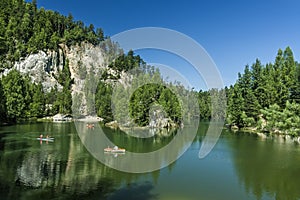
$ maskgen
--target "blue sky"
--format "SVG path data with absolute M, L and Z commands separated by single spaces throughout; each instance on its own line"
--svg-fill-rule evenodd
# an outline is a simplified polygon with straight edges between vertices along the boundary
M 226 85 L 233 84 L 236 80 L 238 72 L 242 72 L 246 64 L 251 65 L 258 57 L 263 64 L 274 61 L 278 49 L 290 46 L 294 53 L 296 60 L 300 61 L 300 1 L 296 0 L 270 0 L 262 1 L 254 0 L 250 1 L 234 0 L 223 1 L 211 0 L 188 0 L 184 1 L 158 0 L 105 0 L 107 1 L 95 0 L 60 1 L 54 0 L 38 0 L 38 6 L 47 9 L 55 10 L 65 15 L 72 13 L 75 20 L 81 20 L 87 25 L 91 23 L 96 27 L 100 27 L 104 30 L 105 34 L 110 36 L 129 29 L 144 27 L 162 27 L 175 30 L 187 35 L 195 40 L 205 48 L 216 64 Z M 199 78 L 195 76 L 191 68 L 186 62 L 181 60 L 175 56 L 164 54 L 159 55 L 159 52 L 146 50 L 137 52 L 146 61 L 152 63 L 160 63 L 174 67 L 177 70 L 190 80 L 192 84 L 198 84 Z

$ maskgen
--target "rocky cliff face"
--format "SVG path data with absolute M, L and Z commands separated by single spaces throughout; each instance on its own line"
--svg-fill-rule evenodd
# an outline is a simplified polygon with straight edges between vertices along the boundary
M 129 84 L 131 79 L 126 72 L 122 72 L 116 71 L 108 67 L 109 65 L 122 51 L 118 46 L 109 40 L 108 40 L 97 46 L 84 42 L 79 45 L 74 45 L 69 47 L 61 43 L 57 51 L 50 50 L 40 51 L 37 53 L 28 55 L 27 57 L 21 59 L 17 62 L 14 63 L 11 69 L 6 69 L 2 75 L 7 75 L 12 69 L 16 69 L 25 75 L 29 76 L 34 83 L 42 83 L 45 92 L 49 92 L 55 85 L 60 90 L 64 87 L 58 83 L 57 79 L 68 59 L 71 78 L 75 81 L 72 85 L 73 106 L 76 101 L 77 113 L 79 115 L 94 115 L 97 113 L 89 111 L 92 103 L 94 104 L 93 99 L 97 84 L 101 78 L 102 73 L 105 72 L 113 77 L 120 77 L 117 81 L 123 85 Z M 112 80 L 108 78 L 105 82 L 115 83 L 116 79 Z
M 56 77 L 58 77 L 60 72 L 68 59 L 69 63 L 69 68 L 71 73 L 71 77 L 74 81 L 72 88 L 72 94 L 73 100 L 76 94 L 81 94 L 81 114 L 86 114 L 86 99 L 84 89 L 87 79 L 93 79 L 91 81 L 94 86 L 94 91 L 97 85 L 96 85 L 100 78 L 100 75 L 104 70 L 109 71 L 108 66 L 108 60 L 104 51 L 98 46 L 87 43 L 82 43 L 79 45 L 68 47 L 62 43 L 57 51 L 53 51 L 49 50 L 45 51 L 40 51 L 35 54 L 31 54 L 17 62 L 14 63 L 12 68 L 4 71 L 3 75 L 8 74 L 13 68 L 24 74 L 29 76 L 34 83 L 42 83 L 44 90 L 48 92 L 56 85 L 60 91 L 62 87 L 58 82 Z
M 56 85 L 60 88 L 61 87 L 55 78 L 62 69 L 67 59 L 69 60 L 69 66 L 71 73 L 71 75 L 75 82 L 74 86 L 74 90 L 79 89 L 76 87 L 81 87 L 83 81 L 86 77 L 81 74 L 93 73 L 96 74 L 106 67 L 105 62 L 104 54 L 98 46 L 94 46 L 88 43 L 82 43 L 81 45 L 73 46 L 69 48 L 65 45 L 60 45 L 59 51 L 39 51 L 38 53 L 29 55 L 14 64 L 12 68 L 17 70 L 24 74 L 29 75 L 29 76 L 33 82 L 41 82 L 45 90 L 48 91 Z M 5 75 L 12 69 L 3 71 Z
M 61 68 L 62 70 L 63 62 L 63 55 L 62 50 L 57 51 L 59 52 L 50 51 L 44 52 L 45 51 L 40 51 L 36 54 L 32 54 L 21 60 L 13 65 L 12 69 L 15 69 L 29 76 L 33 82 L 40 82 L 42 83 L 45 90 L 47 91 L 56 85 L 59 86 L 59 85 L 54 77 L 55 73 L 56 75 Z M 5 76 L 11 69 L 3 71 Z

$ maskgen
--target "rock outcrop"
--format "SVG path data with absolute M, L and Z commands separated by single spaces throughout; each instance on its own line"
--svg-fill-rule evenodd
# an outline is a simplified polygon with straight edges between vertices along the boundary
M 169 117 L 165 117 L 167 116 L 163 109 L 164 108 L 160 105 L 157 104 L 153 105 L 152 104 L 150 111 L 150 118 L 149 127 L 152 128 L 168 128 L 177 127 L 178 125 L 172 121 Z
M 94 91 L 95 92 L 97 84 L 100 78 L 101 73 L 105 70 L 108 71 L 108 58 L 101 48 L 88 43 L 81 43 L 80 45 L 76 45 L 69 47 L 63 44 L 59 45 L 59 49 L 56 51 L 51 50 L 41 51 L 37 53 L 28 55 L 27 57 L 21 59 L 13 64 L 12 68 L 7 69 L 3 72 L 3 76 L 7 74 L 13 69 L 20 71 L 21 73 L 29 76 L 34 83 L 42 83 L 44 90 L 48 92 L 55 86 L 60 90 L 64 87 L 58 83 L 57 78 L 64 65 L 66 64 L 66 60 L 68 60 L 71 77 L 74 81 L 72 88 L 72 94 L 73 100 L 76 95 L 81 94 L 80 113 L 84 115 L 88 114 L 87 109 L 86 96 L 84 90 L 87 81 L 90 81 Z
M 39 51 L 39 52 L 35 54 L 31 54 L 17 62 L 16 61 L 11 69 L 9 69 L 5 70 L 3 74 L 6 75 L 10 71 L 13 69 L 20 71 L 20 72 L 29 76 L 33 82 L 37 82 L 35 83 L 41 82 L 45 91 L 48 91 L 56 85 L 57 85 L 60 90 L 61 86 L 60 86 L 55 78 L 55 77 L 62 68 L 64 63 L 64 56 L 62 51 L 61 48 L 58 52 L 52 51 Z
M 117 121 L 112 121 L 104 124 L 106 125 L 104 126 L 109 127 L 114 129 L 118 129 L 119 127 L 119 123 L 118 125 Z

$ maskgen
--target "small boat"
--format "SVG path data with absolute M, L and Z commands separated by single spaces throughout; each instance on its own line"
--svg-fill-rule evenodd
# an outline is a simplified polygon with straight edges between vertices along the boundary
M 87 128 L 94 128 L 94 124 L 87 124 Z
M 54 138 L 36 138 L 37 140 L 44 141 L 49 141 L 53 142 L 54 140 Z
M 126 150 L 122 148 L 120 148 L 116 146 L 114 148 L 110 148 L 110 147 L 104 149 L 104 152 L 115 153 L 125 153 Z

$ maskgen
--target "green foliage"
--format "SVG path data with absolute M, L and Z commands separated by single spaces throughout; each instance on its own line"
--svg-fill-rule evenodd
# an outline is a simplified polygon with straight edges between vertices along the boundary
M 44 94 L 45 98 L 45 112 L 44 110 L 45 115 L 49 115 L 50 116 L 55 114 L 58 113 L 59 109 L 59 106 L 57 102 L 58 90 L 56 84 L 54 88 L 51 88 L 50 92 Z
M 62 15 L 57 12 L 50 11 L 43 8 L 37 9 L 36 2 L 26 2 L 23 0 L 18 1 L 2 0 L 0 7 L 0 62 L 9 61 L 16 61 L 21 57 L 23 57 L 30 53 L 34 53 L 39 50 L 50 49 L 57 50 L 59 43 L 64 43 L 68 45 L 72 45 L 86 41 L 92 44 L 97 45 L 104 40 L 103 31 L 98 27 L 95 32 L 93 24 L 87 27 L 80 21 L 74 21 L 71 14 L 67 17 Z
M 4 92 L 1 79 L 0 80 L 0 119 L 3 123 L 4 120 L 6 120 L 6 101 Z
M 100 81 L 98 84 L 95 97 L 95 105 L 97 113 L 97 115 L 102 117 L 104 120 L 104 122 L 108 122 L 113 120 L 113 116 L 112 112 L 111 103 L 112 89 L 111 85 L 104 83 L 106 82 Z
M 227 120 L 230 125 L 235 125 L 239 127 L 240 127 L 244 126 L 243 119 L 242 114 L 243 116 L 244 104 L 244 99 L 241 92 L 240 85 L 237 84 L 233 86 L 232 85 L 228 94 L 228 105 L 227 116 Z
M 130 91 L 120 84 L 116 84 L 118 85 L 115 85 L 113 94 L 111 96 L 111 100 L 113 103 L 111 106 L 113 112 L 114 120 L 116 120 L 119 122 L 117 123 L 128 125 L 131 121 L 129 114 L 128 100 L 130 97 Z
M 117 82 L 113 84 L 107 83 L 119 77 L 112 78 L 112 76 L 108 71 L 104 71 L 101 78 L 104 80 L 99 82 L 96 94 L 96 108 L 98 116 L 105 118 L 106 121 L 117 120 L 119 124 L 128 125 L 132 123 L 132 122 L 141 126 L 145 126 L 149 124 L 149 113 L 151 108 L 155 105 L 160 105 L 165 112 L 167 117 L 177 123 L 181 123 L 182 113 L 182 104 L 174 93 L 186 91 L 186 89 L 183 90 L 170 84 L 169 88 L 165 86 L 162 80 L 160 72 L 152 66 L 148 66 L 138 57 L 134 56 L 131 50 L 127 55 L 123 54 L 110 65 L 117 73 L 113 73 L 116 76 L 122 71 L 128 71 L 128 77 L 132 77 L 132 78 L 127 84 Z M 105 82 L 104 79 L 111 80 Z M 175 90 L 171 92 L 171 88 Z
M 32 92 L 33 96 L 32 97 L 32 102 L 29 104 L 30 114 L 33 117 L 42 117 L 44 115 L 45 105 L 45 98 L 42 85 L 40 82 L 38 85 L 33 85 Z
M 83 91 L 85 95 L 87 111 L 88 116 L 89 115 L 95 115 L 96 113 L 95 106 L 94 98 L 95 100 L 95 95 L 97 87 L 96 82 L 97 77 L 96 77 L 94 72 L 92 68 L 91 68 L 89 72 L 86 77 L 87 77 L 85 81 L 84 87 L 84 91 Z
M 281 108 L 276 104 L 272 105 L 268 108 L 261 110 L 263 116 L 267 121 L 265 126 L 261 127 L 263 130 L 264 128 L 269 131 L 282 133 L 289 134 L 296 136 L 300 134 L 300 104 L 295 103 L 295 102 L 291 103 L 288 101 L 286 102 L 286 106 L 282 111 Z
M 211 117 L 214 119 L 225 119 L 226 117 L 226 100 L 227 102 L 226 95 L 226 90 L 224 89 L 213 89 L 209 90 L 211 102 L 210 101 L 211 107 Z
M 3 97 L 1 104 L 2 115 L 5 111 L 6 118 L 9 120 L 15 121 L 22 118 L 31 117 L 38 117 L 43 116 L 45 107 L 45 102 L 43 89 L 41 83 L 37 84 L 31 83 L 31 80 L 27 77 L 22 76 L 19 71 L 13 70 L 8 73 L 8 76 L 4 76 L 2 80 L 3 84 L 3 90 L 2 94 L 0 93 Z
M 10 119 L 15 121 L 18 118 L 20 118 L 24 116 L 25 108 L 26 104 L 25 100 L 26 90 L 24 82 L 26 81 L 24 79 L 18 71 L 14 70 L 12 70 L 7 76 L 3 77 L 3 87 L 6 100 L 7 117 Z
M 126 54 L 128 55 L 122 54 L 115 59 L 109 67 L 110 68 L 117 71 L 128 71 L 132 69 L 140 67 L 140 65 L 144 63 L 144 61 L 139 57 L 141 56 L 134 56 L 134 52 L 131 50 Z M 118 76 L 117 78 L 119 78 Z
M 180 123 L 181 119 L 181 105 L 178 99 L 174 93 L 167 87 L 160 84 L 145 84 L 137 89 L 132 95 L 129 102 L 129 109 L 130 115 L 133 119 L 135 123 L 141 126 L 145 126 L 149 124 L 149 112 L 152 104 L 158 104 L 162 106 L 168 117 L 176 123 Z
M 210 93 L 207 91 L 202 91 L 200 90 L 198 94 L 198 99 L 200 114 L 199 114 L 201 119 L 209 119 L 211 116 L 211 106 Z
M 295 80 L 295 84 L 294 87 L 291 88 L 291 100 L 299 104 L 300 104 L 300 64 L 297 63 L 296 65 L 295 78 L 294 76 Z
M 72 104 L 71 85 L 73 84 L 73 80 L 71 77 L 71 75 L 69 67 L 69 62 L 67 59 L 64 66 L 62 70 L 59 74 L 58 81 L 63 87 L 63 90 L 60 92 L 58 92 L 56 102 L 54 103 L 57 108 L 58 106 L 58 112 L 60 113 L 67 114 L 71 114 L 72 112 Z
M 300 93 L 299 87 L 300 83 L 299 66 L 294 60 L 293 54 L 290 48 L 288 47 L 283 51 L 279 49 L 274 64 L 268 64 L 264 67 L 258 59 L 252 66 L 251 69 L 247 65 L 243 74 L 239 74 L 239 77 L 236 83 L 227 91 L 228 99 L 227 122 L 231 125 L 235 125 L 239 127 L 252 126 L 257 125 L 258 128 L 270 131 L 277 131 L 292 134 L 299 134 L 297 122 L 300 114 L 291 110 L 297 109 L 299 105 Z M 264 126 L 263 120 L 268 124 Z
M 73 102 L 72 107 L 72 111 L 73 117 L 77 118 L 81 117 L 82 113 L 82 104 L 83 94 L 81 93 L 76 93 L 78 92 L 74 93 L 73 99 L 72 100 Z

